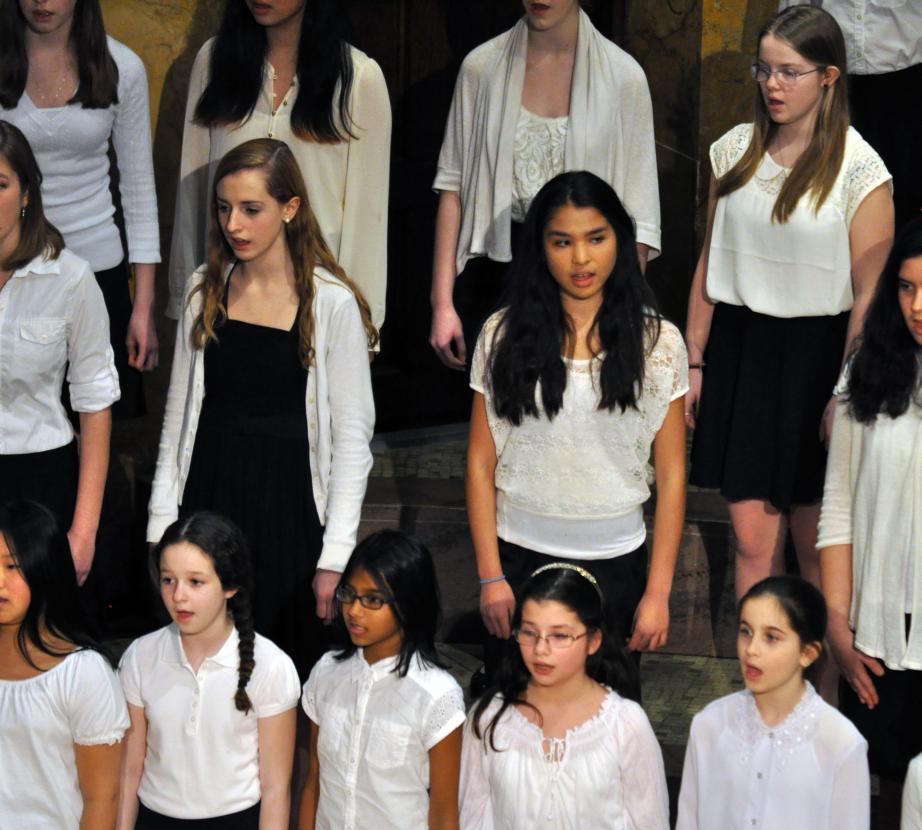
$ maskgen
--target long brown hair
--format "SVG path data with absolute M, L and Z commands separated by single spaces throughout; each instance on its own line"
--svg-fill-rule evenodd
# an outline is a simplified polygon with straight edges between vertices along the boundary
M 15 125 L 0 119 L 0 155 L 12 169 L 19 182 L 21 193 L 28 197 L 20 221 L 20 239 L 15 249 L 5 262 L 0 262 L 0 269 L 14 270 L 25 265 L 38 256 L 43 254 L 50 259 L 57 259 L 64 246 L 63 235 L 44 217 L 41 194 L 42 175 L 30 146 L 22 132 Z
M 846 84 L 847 76 L 847 59 L 843 35 L 835 19 L 827 12 L 817 7 L 801 5 L 790 7 L 779 13 L 759 32 L 757 44 L 769 33 L 788 43 L 799 55 L 823 69 L 836 67 L 841 75 L 835 82 L 823 88 L 820 108 L 810 143 L 793 166 L 777 197 L 772 214 L 772 220 L 783 224 L 791 215 L 802 197 L 809 194 L 816 213 L 828 197 L 837 178 L 844 158 L 849 119 Z M 717 197 L 724 196 L 744 186 L 756 172 L 777 129 L 768 112 L 760 90 L 757 86 L 755 96 L 755 121 L 751 142 L 741 158 L 717 183 Z
M 206 271 L 204 279 L 190 294 L 190 299 L 197 291 L 203 294 L 202 308 L 194 322 L 191 334 L 192 344 L 201 349 L 210 341 L 217 341 L 216 325 L 227 318 L 227 310 L 223 300 L 226 268 L 236 258 L 223 233 L 218 219 L 216 191 L 220 181 L 229 175 L 244 170 L 259 170 L 264 173 L 267 193 L 281 205 L 296 197 L 300 199 L 300 207 L 285 228 L 285 237 L 294 268 L 296 290 L 299 300 L 300 357 L 303 365 L 308 368 L 313 362 L 314 318 L 312 311 L 314 292 L 313 276 L 316 266 L 326 269 L 352 292 L 358 304 L 369 347 L 373 348 L 378 340 L 368 304 L 360 290 L 348 277 L 333 256 L 322 235 L 317 220 L 310 207 L 306 188 L 298 164 L 286 143 L 274 139 L 261 138 L 248 141 L 229 151 L 219 162 L 215 174 L 212 195 Z

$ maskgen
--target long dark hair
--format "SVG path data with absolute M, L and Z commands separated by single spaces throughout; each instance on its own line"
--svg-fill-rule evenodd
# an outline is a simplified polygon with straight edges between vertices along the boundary
M 76 59 L 79 83 L 77 91 L 68 103 L 78 104 L 87 109 L 104 109 L 118 103 L 117 89 L 119 76 L 117 66 L 109 51 L 99 0 L 76 0 L 69 43 Z M 17 0 L 0 0 L 0 53 L 3 57 L 0 63 L 0 106 L 10 110 L 16 108 L 24 92 L 28 74 L 28 59 L 25 43 L 25 29 L 27 24 Z
M 197 511 L 169 526 L 151 554 L 158 581 L 161 558 L 166 547 L 185 542 L 193 545 L 212 561 L 222 587 L 225 591 L 236 590 L 235 594 L 227 600 L 227 609 L 239 634 L 239 647 L 238 684 L 234 699 L 236 708 L 245 714 L 253 708 L 246 689 L 255 666 L 254 652 L 255 638 L 252 605 L 252 587 L 250 559 L 246 542 L 241 531 L 234 522 L 216 513 L 205 511 Z
M 290 115 L 292 130 L 299 138 L 324 143 L 337 143 L 354 137 L 349 102 L 354 72 L 349 43 L 346 39 L 347 25 L 340 0 L 306 0 L 298 48 L 296 72 L 298 91 Z M 255 20 L 244 0 L 227 0 L 224 16 L 212 48 L 208 83 L 196 106 L 195 121 L 208 127 L 237 125 L 252 115 L 263 85 L 268 43 L 265 28 Z
M 391 608 L 402 634 L 402 642 L 395 671 L 401 677 L 406 676 L 415 654 L 424 665 L 443 667 L 434 644 L 441 612 L 439 589 L 432 557 L 426 546 L 401 530 L 384 529 L 369 536 L 355 548 L 341 577 L 341 584 L 347 583 L 357 571 L 364 570 L 375 582 L 379 590 L 392 598 Z M 343 661 L 356 653 L 357 647 L 350 640 L 335 656 Z
M 488 376 L 497 415 L 518 426 L 525 416 L 540 417 L 535 391 L 539 383 L 544 413 L 551 419 L 560 411 L 567 382 L 567 369 L 562 354 L 571 330 L 560 299 L 560 291 L 547 266 L 544 233 L 555 212 L 565 205 L 598 210 L 610 224 L 616 237 L 617 251 L 613 272 L 604 285 L 602 304 L 594 321 L 601 352 L 599 409 L 635 408 L 644 374 L 645 357 L 658 339 L 660 324 L 655 299 L 642 274 L 636 252 L 634 224 L 614 190 L 600 178 L 586 171 L 559 174 L 544 185 L 533 201 L 525 219 L 521 240 L 510 274 L 510 283 L 504 295 L 501 323 L 495 329 Z
M 851 414 L 858 422 L 871 424 L 880 413 L 895 418 L 905 413 L 919 388 L 922 350 L 909 331 L 898 301 L 899 274 L 905 260 L 922 256 L 922 217 L 917 217 L 903 226 L 898 233 L 876 289 L 875 295 L 867 314 L 857 349 L 850 366 L 847 399 Z
M 624 646 L 614 637 L 608 622 L 609 612 L 597 586 L 575 570 L 557 567 L 544 570 L 531 577 L 517 600 L 512 628 L 518 628 L 521 623 L 523 605 L 528 601 L 556 601 L 573 611 L 590 633 L 601 632 L 602 637 L 599 649 L 587 658 L 585 668 L 586 674 L 595 681 L 611 688 L 622 696 L 636 701 L 640 699 L 639 679 L 636 666 L 629 657 Z M 520 649 L 514 639 L 507 640 L 505 653 L 492 683 L 476 703 L 473 712 L 473 729 L 477 738 L 488 741 L 491 749 L 497 750 L 494 740 L 497 725 L 508 708 L 514 705 L 530 705 L 523 699 L 531 676 L 522 658 Z M 503 702 L 484 729 L 481 723 L 484 713 L 498 694 Z
M 0 507 L 0 531 L 30 590 L 31 602 L 17 633 L 17 647 L 28 664 L 39 670 L 29 653 L 29 645 L 45 654 L 55 657 L 65 657 L 72 649 L 59 650 L 48 642 L 48 635 L 78 648 L 97 651 L 115 668 L 113 657 L 100 645 L 95 631 L 83 611 L 79 597 L 76 573 L 68 540 L 51 511 L 36 502 L 24 499 L 12 501 Z

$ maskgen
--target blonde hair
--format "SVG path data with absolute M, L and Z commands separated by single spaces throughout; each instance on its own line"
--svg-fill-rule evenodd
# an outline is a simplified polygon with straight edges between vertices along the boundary
M 823 87 L 820 108 L 810 143 L 793 166 L 778 195 L 772 213 L 772 220 L 783 224 L 790 217 L 802 197 L 809 195 L 816 213 L 830 194 L 844 160 L 846 139 L 849 123 L 846 82 L 847 62 L 844 39 L 837 23 L 829 13 L 817 7 L 801 5 L 790 7 L 776 15 L 759 33 L 758 44 L 769 34 L 787 42 L 799 55 L 825 69 L 835 66 L 841 75 L 836 82 Z M 717 181 L 717 196 L 722 197 L 744 186 L 756 172 L 777 129 L 768 112 L 761 91 L 758 87 L 755 96 L 755 114 L 753 134 L 749 146 L 737 163 Z
M 190 292 L 189 302 L 198 291 L 203 295 L 202 307 L 193 324 L 191 338 L 194 347 L 200 349 L 212 341 L 217 341 L 216 327 L 228 317 L 224 300 L 225 270 L 235 257 L 218 221 L 216 190 L 218 185 L 226 176 L 244 170 L 259 170 L 264 173 L 267 193 L 282 205 L 294 198 L 300 198 L 300 207 L 285 228 L 285 237 L 294 268 L 296 290 L 299 301 L 299 355 L 305 368 L 310 367 L 314 359 L 313 281 L 315 268 L 320 266 L 337 278 L 355 296 L 370 349 L 378 343 L 378 333 L 372 321 L 368 304 L 361 292 L 336 261 L 324 240 L 315 216 L 311 210 L 305 185 L 298 164 L 286 143 L 275 139 L 261 138 L 248 141 L 229 151 L 220 161 L 216 170 L 212 195 L 206 271 L 203 281 Z

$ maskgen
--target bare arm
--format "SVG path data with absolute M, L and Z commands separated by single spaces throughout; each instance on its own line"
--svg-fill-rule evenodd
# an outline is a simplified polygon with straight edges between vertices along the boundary
M 462 737 L 462 727 L 460 726 L 429 750 L 430 774 L 430 798 L 428 822 L 429 830 L 459 830 L 458 798 Z
M 669 623 L 669 600 L 684 522 L 685 508 L 685 466 L 686 450 L 683 397 L 671 402 L 664 422 L 654 440 L 654 455 L 657 495 L 654 519 L 653 548 L 646 589 L 636 612 L 634 630 L 629 643 L 630 650 L 649 651 L 661 648 L 667 643 Z
M 293 763 L 297 709 L 293 708 L 276 715 L 258 719 L 259 763 L 259 775 L 261 798 L 259 830 L 284 830 L 288 829 L 291 796 L 290 787 Z
M 68 533 L 69 540 L 79 583 L 84 584 L 92 565 L 109 460 L 109 447 L 111 428 L 111 411 L 108 407 L 100 411 L 79 413 L 80 430 L 79 472 L 77 496 L 72 523 Z
M 105 744 L 89 746 L 74 744 L 78 781 L 83 801 L 83 810 L 79 826 L 80 830 L 115 830 L 119 799 L 119 777 L 123 748 L 121 742 L 110 745 Z
M 319 726 L 310 720 L 310 756 L 307 777 L 301 799 L 298 824 L 298 830 L 314 830 L 319 799 L 319 781 L 320 767 L 318 755 L 318 744 Z
M 158 341 L 153 318 L 153 310 L 155 298 L 155 265 L 148 263 L 137 263 L 133 265 L 135 289 L 132 312 L 128 326 L 127 341 L 129 365 L 141 371 L 150 371 L 158 365 Z
M 137 819 L 138 807 L 138 798 L 137 794 L 144 766 L 147 746 L 147 722 L 144 708 L 128 703 L 130 726 L 125 738 L 125 752 L 120 781 L 118 811 L 118 830 L 133 830 Z
M 644 243 L 636 242 L 636 249 L 641 271 L 643 273 L 645 272 L 649 257 L 650 247 Z
M 437 216 L 431 293 L 432 321 L 430 344 L 441 361 L 450 368 L 462 370 L 466 364 L 467 355 L 461 323 L 453 304 L 453 290 L 456 277 L 456 264 L 458 240 L 461 222 L 461 202 L 459 193 L 454 191 L 441 191 Z

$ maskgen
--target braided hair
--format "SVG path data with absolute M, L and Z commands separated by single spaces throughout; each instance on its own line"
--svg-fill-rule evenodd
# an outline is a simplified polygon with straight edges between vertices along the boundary
M 246 690 L 255 666 L 254 650 L 255 634 L 252 610 L 252 587 L 250 559 L 247 545 L 242 533 L 235 523 L 221 515 L 207 511 L 197 511 L 169 525 L 153 552 L 153 566 L 158 573 L 162 553 L 169 546 L 184 542 L 194 545 L 212 561 L 223 590 L 236 592 L 227 600 L 227 608 L 237 630 L 239 638 L 238 683 L 234 698 L 235 706 L 240 712 L 247 713 L 254 708 Z

